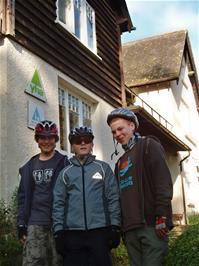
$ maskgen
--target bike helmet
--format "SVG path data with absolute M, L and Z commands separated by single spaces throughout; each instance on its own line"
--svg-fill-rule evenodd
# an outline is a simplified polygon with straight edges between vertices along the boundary
M 87 127 L 82 126 L 78 128 L 77 127 L 72 130 L 71 131 L 69 134 L 69 140 L 71 144 L 73 144 L 73 140 L 74 140 L 81 137 L 90 137 L 92 141 L 94 139 L 94 135 L 93 134 L 92 129 Z
M 41 121 L 36 124 L 35 129 L 35 140 L 38 141 L 38 138 L 41 136 L 55 136 L 56 143 L 59 140 L 58 131 L 56 124 L 54 122 L 47 120 L 43 120 L 45 121 Z
M 119 108 L 118 108 L 114 110 L 108 115 L 107 120 L 108 125 L 110 126 L 111 122 L 114 118 L 121 118 L 131 121 L 135 124 L 135 129 L 137 129 L 139 125 L 139 123 L 137 117 L 134 113 L 134 112 L 126 108 L 121 108 L 123 107 Z

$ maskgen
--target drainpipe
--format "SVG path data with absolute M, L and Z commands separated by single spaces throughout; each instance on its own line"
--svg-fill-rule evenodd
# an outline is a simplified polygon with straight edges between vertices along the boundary
M 184 183 L 182 174 L 183 168 L 183 164 L 182 166 L 183 161 L 185 161 L 190 155 L 190 151 L 188 151 L 188 155 L 186 156 L 181 160 L 180 160 L 179 164 L 180 168 L 181 180 L 182 188 L 183 204 L 185 219 L 185 224 L 187 224 L 187 220 L 186 207 L 185 194 Z

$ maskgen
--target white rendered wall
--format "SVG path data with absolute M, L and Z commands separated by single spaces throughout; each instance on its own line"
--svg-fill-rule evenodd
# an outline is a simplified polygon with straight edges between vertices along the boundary
M 1 77 L 0 82 L 1 104 L 0 106 L 1 110 L 0 123 L 1 127 L 0 136 L 0 149 L 1 153 L 0 162 L 0 197 L 9 198 L 10 194 L 19 183 L 18 176 L 18 170 L 30 157 L 39 152 L 37 144 L 34 140 L 34 131 L 27 127 L 27 104 L 29 100 L 42 106 L 45 113 L 45 119 L 49 119 L 54 121 L 59 125 L 58 98 L 58 77 L 60 77 L 77 90 L 82 92 L 95 102 L 95 107 L 92 119 L 92 125 L 95 136 L 94 147 L 94 153 L 99 158 L 113 164 L 110 159 L 110 155 L 113 151 L 113 143 L 110 130 L 106 123 L 106 119 L 107 115 L 113 108 L 108 104 L 85 88 L 39 58 L 24 48 L 6 38 L 0 48 L 0 57 Z M 31 80 L 36 68 L 39 72 L 46 95 L 47 102 L 45 103 L 24 92 Z M 59 149 L 59 142 L 56 147 Z
M 170 82 L 170 87 L 163 89 L 140 93 L 139 96 L 173 125 L 172 132 L 192 149 L 189 158 L 182 162 L 183 168 L 181 173 L 179 166 L 180 161 L 188 155 L 188 152 L 179 152 L 177 157 L 170 155 L 170 160 L 168 160 L 169 166 L 171 170 L 174 184 L 174 193 L 173 208 L 175 213 L 181 212 L 183 207 L 182 202 L 182 179 L 184 182 L 186 204 L 186 210 L 188 213 L 194 211 L 199 211 L 199 173 L 197 170 L 196 166 L 199 166 L 199 116 L 197 110 L 191 83 L 188 76 L 188 70 L 184 59 L 183 59 L 181 72 L 179 82 L 175 81 Z M 195 209 L 187 206 L 194 203 Z

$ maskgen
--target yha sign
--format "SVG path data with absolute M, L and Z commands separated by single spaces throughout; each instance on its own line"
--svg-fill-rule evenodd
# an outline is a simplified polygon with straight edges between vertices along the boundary
M 43 88 L 42 83 L 40 78 L 39 73 L 36 69 L 35 71 L 32 78 L 31 83 L 30 81 L 28 88 L 24 91 L 27 93 L 45 102 L 46 102 L 46 97 L 45 92 Z

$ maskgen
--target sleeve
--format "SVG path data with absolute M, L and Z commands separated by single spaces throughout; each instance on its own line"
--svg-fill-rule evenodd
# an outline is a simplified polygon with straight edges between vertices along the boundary
M 64 228 L 65 215 L 65 211 L 67 195 L 67 187 L 65 175 L 65 169 L 63 169 L 60 173 L 55 184 L 55 186 L 53 192 L 53 207 L 52 211 L 53 229 L 54 233 L 55 233 L 60 230 L 63 230 Z
M 121 222 L 120 200 L 119 193 L 119 189 L 117 180 L 114 174 L 109 165 L 108 166 L 105 172 L 105 192 L 107 200 L 108 206 L 109 215 L 110 219 L 111 225 L 115 225 L 120 226 Z
M 171 175 L 168 167 L 166 162 L 164 149 L 163 148 L 161 144 L 153 139 L 150 139 L 149 146 L 149 151 L 147 160 L 149 164 L 150 175 L 151 181 L 152 190 L 155 194 L 155 212 L 156 216 L 164 216 L 168 217 L 170 215 L 171 207 L 171 202 L 173 194 L 173 188 Z
M 20 225 L 26 226 L 25 219 L 25 211 L 24 213 L 25 207 L 25 193 L 24 180 L 24 176 L 22 176 L 21 171 L 21 169 L 19 169 L 19 176 L 21 177 L 18 190 L 17 196 L 18 212 L 17 219 L 17 223 L 18 227 Z

